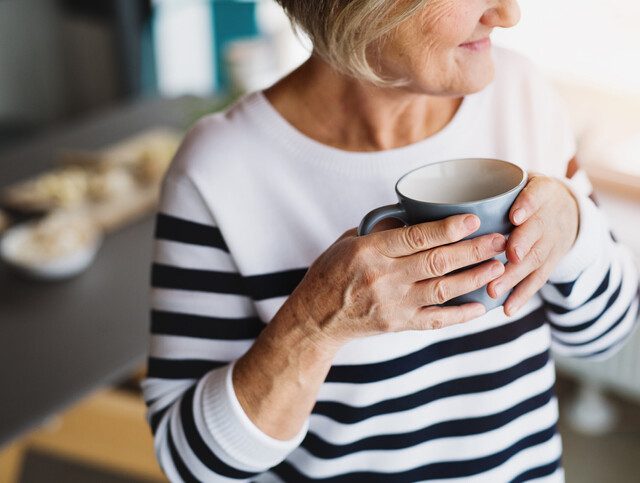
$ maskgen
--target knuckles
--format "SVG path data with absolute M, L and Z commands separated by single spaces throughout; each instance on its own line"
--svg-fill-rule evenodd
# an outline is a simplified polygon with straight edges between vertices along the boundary
M 442 304 L 450 299 L 450 289 L 447 283 L 444 279 L 438 279 L 433 285 L 433 296 L 436 304 Z
M 448 261 L 442 251 L 438 250 L 431 250 L 425 254 L 424 259 L 423 257 L 424 270 L 433 277 L 438 277 L 443 275 L 447 273 L 448 269 Z
M 426 247 L 427 243 L 427 238 L 423 230 L 420 225 L 412 225 L 407 227 L 403 229 L 404 241 L 408 248 L 414 251 L 418 251 Z

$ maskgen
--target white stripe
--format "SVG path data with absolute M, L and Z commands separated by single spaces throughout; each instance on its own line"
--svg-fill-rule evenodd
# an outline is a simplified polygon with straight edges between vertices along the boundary
M 185 243 L 175 241 L 156 239 L 154 250 L 154 262 L 161 264 L 180 268 L 200 270 L 209 270 L 236 273 L 238 270 L 230 255 L 223 250 L 218 248 Z
M 167 335 L 151 335 L 150 354 L 151 357 L 170 359 L 198 359 L 216 361 L 229 361 L 237 359 L 243 355 L 253 344 L 253 340 L 230 341 L 215 339 L 207 339 Z
M 546 405 L 511 421 L 503 427 L 477 435 L 435 439 L 400 450 L 385 450 L 363 451 L 332 459 L 328 465 L 326 460 L 315 457 L 303 449 L 292 454 L 288 461 L 301 472 L 313 478 L 323 478 L 355 471 L 368 471 L 388 473 L 405 471 L 412 468 L 442 461 L 462 461 L 484 457 L 497 453 L 514 444 L 525 435 L 540 431 L 552 425 L 557 419 L 557 407 L 552 400 Z
M 523 450 L 498 467 L 474 477 L 456 479 L 436 480 L 441 483 L 493 483 L 510 481 L 527 470 L 548 464 L 560 458 L 562 451 L 561 437 L 557 433 L 549 440 L 539 445 Z M 558 475 L 557 471 L 553 478 L 547 481 L 558 483 L 564 483 L 562 471 Z M 559 475 L 561 479 L 557 479 Z
M 599 314 L 604 310 L 611 295 L 617 290 L 619 285 L 623 278 L 621 265 L 618 263 L 612 263 L 609 285 L 603 293 L 583 305 L 563 314 L 557 314 L 550 311 L 547 312 L 548 319 L 560 326 L 571 327 L 586 322 Z
M 148 420 L 152 417 L 159 411 L 174 403 L 183 395 L 184 391 L 180 392 L 176 392 L 165 394 L 167 395 L 162 396 L 151 405 L 148 409 Z
M 153 288 L 151 292 L 151 305 L 153 309 L 193 315 L 227 318 L 239 318 L 255 315 L 255 311 L 251 299 L 242 295 L 214 293 L 160 288 Z
M 171 421 L 171 428 L 176 448 L 182 459 L 192 475 L 199 481 L 208 482 L 212 481 L 221 482 L 237 483 L 241 481 L 249 481 L 245 479 L 243 480 L 228 478 L 214 472 L 204 465 L 195 454 L 190 447 L 186 439 L 183 428 L 181 417 L 176 406 L 175 412 L 172 416 Z
M 586 329 L 573 333 L 566 333 L 558 330 L 554 335 L 560 342 L 575 343 L 585 342 L 595 338 L 607 330 L 624 312 L 629 306 L 630 300 L 633 296 L 635 289 L 630 277 L 624 274 L 622 278 L 622 286 L 619 294 L 617 298 L 607 310 L 598 318 L 596 322 Z M 601 311 L 590 314 L 587 320 L 600 316 Z
M 228 465 L 234 468 L 249 472 L 257 472 L 256 468 L 249 467 L 231 456 L 228 452 L 223 449 L 216 438 L 208 428 L 203 412 L 203 405 L 202 401 L 204 386 L 210 378 L 203 378 L 196 387 L 194 395 L 194 403 L 193 412 L 195 424 L 198 431 L 205 443 L 213 453 L 217 455 L 219 459 Z
M 336 445 L 348 444 L 376 434 L 401 433 L 409 432 L 435 424 L 457 419 L 490 415 L 514 406 L 520 402 L 544 391 L 553 385 L 555 376 L 553 364 L 550 360 L 544 367 L 509 384 L 493 390 L 479 393 L 464 394 L 435 400 L 427 404 L 403 411 L 383 414 L 352 424 L 338 422 L 324 415 L 312 414 L 310 418 L 310 430 L 329 443 Z
M 180 379 L 178 380 L 172 379 L 152 378 L 146 377 L 141 383 L 141 387 L 146 404 L 147 403 L 152 400 L 165 395 L 184 391 L 193 384 L 194 379 Z
M 161 421 L 156 434 L 155 443 L 156 454 L 159 462 L 168 479 L 173 483 L 179 483 L 183 481 L 180 477 L 175 466 L 169 450 L 168 440 L 167 425 L 169 420 L 170 412 L 167 412 L 163 417 Z
M 318 401 L 347 401 L 350 406 L 360 407 L 413 393 L 422 388 L 430 387 L 453 379 L 495 372 L 511 367 L 529 357 L 540 353 L 549 348 L 549 330 L 545 324 L 537 329 L 528 333 L 509 343 L 477 351 L 456 355 L 421 366 L 411 372 L 389 379 L 368 383 L 360 383 L 356 384 L 346 383 L 324 382 L 319 392 Z
M 546 283 L 541 289 L 542 294 L 545 300 L 565 308 L 575 308 L 582 304 L 597 290 L 608 270 L 612 260 L 611 259 L 609 249 L 609 244 L 604 244 L 607 249 L 600 252 L 593 264 L 588 266 L 575 282 L 570 295 L 566 297 L 560 293 L 558 289 Z
M 638 304 L 638 300 L 636 298 L 632 303 L 631 308 L 621 323 L 613 330 L 604 336 L 596 340 L 594 343 L 583 346 L 576 347 L 564 346 L 552 341 L 553 350 L 559 354 L 565 356 L 581 356 L 607 349 L 614 344 L 625 334 L 630 333 L 636 321 Z

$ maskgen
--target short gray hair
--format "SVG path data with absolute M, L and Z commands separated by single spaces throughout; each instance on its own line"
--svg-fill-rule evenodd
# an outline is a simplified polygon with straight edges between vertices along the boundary
M 405 0 L 401 1 L 387 0 L 276 0 L 283 8 L 294 24 L 309 36 L 317 53 L 339 71 L 380 85 L 402 85 L 404 80 L 383 79 L 370 64 L 367 54 L 371 45 L 379 41 L 383 41 L 386 36 L 421 9 L 430 0 Z

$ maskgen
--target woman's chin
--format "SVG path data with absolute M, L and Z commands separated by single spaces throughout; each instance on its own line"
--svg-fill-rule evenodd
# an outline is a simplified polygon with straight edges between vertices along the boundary
M 479 65 L 470 67 L 465 73 L 461 80 L 460 94 L 464 95 L 471 94 L 481 91 L 493 81 L 495 71 L 494 70 L 494 66 L 492 60 Z

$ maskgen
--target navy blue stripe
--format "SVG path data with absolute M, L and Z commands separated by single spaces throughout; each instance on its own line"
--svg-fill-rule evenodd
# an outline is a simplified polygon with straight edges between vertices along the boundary
M 159 410 L 152 415 L 150 419 L 150 424 L 152 431 L 153 435 L 154 433 L 154 436 L 160 423 L 163 417 L 171 407 L 171 404 L 170 404 Z
M 240 340 L 255 339 L 266 326 L 258 317 L 232 318 L 222 318 L 187 314 L 155 310 L 151 310 L 151 333 L 157 335 L 167 335 L 193 337 L 207 339 L 230 340 Z
M 184 243 L 217 248 L 229 252 L 229 250 L 218 227 L 198 223 L 158 212 L 156 216 L 155 234 L 155 238 L 163 240 L 175 241 Z
M 153 263 L 152 268 L 152 287 L 159 288 L 208 292 L 226 294 L 233 294 L 242 295 L 246 294 L 246 289 L 243 283 L 242 276 L 234 272 L 225 272 L 205 270 L 189 269 L 165 265 L 157 263 Z
M 234 272 L 225 272 L 209 270 L 189 269 L 154 263 L 152 267 L 152 287 L 185 290 L 250 296 L 253 300 L 260 300 L 289 295 L 298 285 L 306 273 L 307 268 L 290 270 L 259 275 L 243 276 Z
M 621 291 L 623 281 L 621 280 L 620 284 L 613 294 L 609 298 L 604 308 L 598 315 L 591 319 L 583 323 L 575 325 L 569 326 L 564 326 L 550 320 L 550 324 L 553 329 L 559 332 L 568 333 L 572 333 L 584 331 L 596 323 L 611 307 L 617 299 Z
M 559 344 L 570 347 L 578 347 L 588 345 L 593 343 L 597 341 L 608 334 L 618 326 L 622 322 L 629 312 L 631 306 L 628 306 L 621 316 L 603 332 L 600 334 L 587 341 L 581 342 L 567 342 L 560 339 L 554 336 L 554 340 Z
M 390 482 L 400 482 L 405 483 L 411 481 L 451 478 L 461 478 L 479 474 L 500 466 L 520 452 L 527 449 L 544 443 L 553 438 L 556 433 L 555 425 L 526 437 L 500 452 L 484 457 L 468 460 L 433 463 L 402 472 L 392 473 L 362 472 L 355 472 L 318 479 L 312 479 L 299 472 L 295 467 L 286 461 L 277 466 L 273 470 L 283 481 L 300 483 L 316 481 L 331 482 L 375 482 L 379 481 Z
M 167 437 L 171 458 L 178 473 L 183 481 L 187 483 L 199 483 L 199 480 L 195 478 L 183 461 L 178 452 L 175 445 L 170 427 L 170 425 L 167 425 Z
M 534 411 L 548 404 L 553 398 L 553 387 L 547 390 L 527 399 L 501 412 L 486 416 L 445 421 L 410 432 L 373 436 L 346 445 L 335 445 L 327 442 L 314 433 L 308 433 L 301 446 L 317 457 L 327 459 L 340 457 L 361 451 L 384 450 L 394 450 L 412 447 L 435 439 L 476 435 L 498 429 L 524 415 Z
M 240 470 L 230 466 L 218 458 L 207 445 L 200 434 L 195 424 L 193 410 L 195 386 L 185 393 L 179 404 L 180 415 L 185 436 L 189 446 L 197 458 L 214 473 L 231 478 L 240 479 L 246 479 L 258 474 Z
M 547 309 L 552 312 L 559 315 L 565 314 L 574 310 L 584 305 L 593 300 L 602 294 L 608 289 L 610 282 L 611 268 L 609 268 L 605 276 L 600 284 L 594 293 L 584 302 L 577 307 L 573 308 L 567 308 L 550 302 L 546 302 Z M 568 298 L 569 294 L 562 294 Z M 558 286 L 555 283 L 554 286 Z
M 545 321 L 544 308 L 540 307 L 520 319 L 480 332 L 446 340 L 431 344 L 417 351 L 395 359 L 370 364 L 348 365 L 334 365 L 330 370 L 326 379 L 326 382 L 363 383 L 379 381 L 395 377 L 409 372 L 441 359 L 505 344 L 541 327 Z
M 558 459 L 548 464 L 539 466 L 535 468 L 529 470 L 523 473 L 512 479 L 510 483 L 520 483 L 532 480 L 541 478 L 552 475 L 561 467 L 561 459 Z
M 630 329 L 624 335 L 620 337 L 605 348 L 597 351 L 585 354 L 580 355 L 576 355 L 572 354 L 571 357 L 585 359 L 601 355 L 615 349 L 624 344 L 629 335 L 633 330 L 635 326 L 635 322 Z
M 244 280 L 247 288 L 247 292 L 253 300 L 263 300 L 271 298 L 290 295 L 300 283 L 308 270 L 308 268 L 300 268 L 277 272 L 260 275 L 245 276 Z
M 203 376 L 211 370 L 227 364 L 227 362 L 192 359 L 165 359 L 150 357 L 148 359 L 148 369 L 147 378 L 174 379 L 197 379 Z
M 522 377 L 541 369 L 547 364 L 549 357 L 548 351 L 544 351 L 521 362 L 507 369 L 491 373 L 449 380 L 408 395 L 382 401 L 364 407 L 352 406 L 340 402 L 326 401 L 317 401 L 312 413 L 326 416 L 337 422 L 345 424 L 353 424 L 380 415 L 403 411 L 426 405 L 433 401 L 459 395 L 485 392 L 503 387 Z
M 560 283 L 552 283 L 551 285 L 557 289 L 560 294 L 567 298 L 570 296 L 574 286 L 579 278 L 579 277 L 575 280 L 570 282 Z

